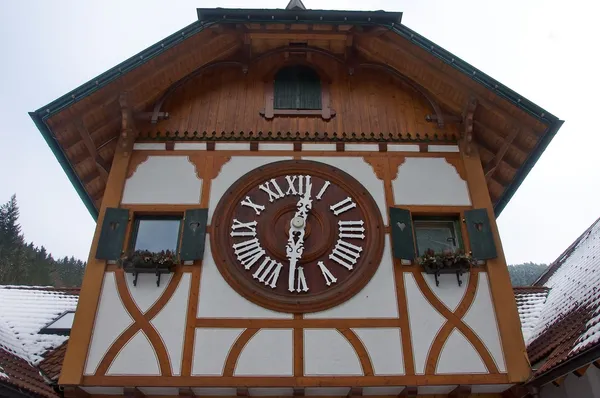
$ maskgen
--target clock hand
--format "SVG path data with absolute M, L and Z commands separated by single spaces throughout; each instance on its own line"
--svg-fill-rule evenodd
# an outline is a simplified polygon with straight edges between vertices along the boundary
M 311 193 L 312 189 L 312 184 L 310 180 L 310 176 L 306 176 L 305 192 L 297 204 L 297 210 L 293 219 L 291 220 L 288 241 L 286 248 L 286 255 L 289 260 L 288 289 L 291 292 L 296 291 L 295 284 L 296 264 L 300 260 L 304 250 L 304 240 L 306 221 L 309 212 L 312 207 Z

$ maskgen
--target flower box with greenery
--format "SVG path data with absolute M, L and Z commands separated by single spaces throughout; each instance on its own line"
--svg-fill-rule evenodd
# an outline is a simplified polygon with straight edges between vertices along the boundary
M 160 279 L 162 274 L 167 274 L 173 272 L 174 267 L 179 261 L 176 253 L 168 250 L 159 252 L 153 252 L 146 250 L 129 251 L 120 259 L 119 264 L 121 265 L 125 272 L 134 274 L 133 286 L 137 286 L 138 273 L 154 273 L 157 277 L 157 287 L 160 286 Z
M 431 249 L 427 249 L 424 254 L 424 255 L 418 258 L 418 262 L 424 269 L 427 274 L 432 274 L 435 276 L 436 286 L 439 286 L 438 276 L 441 274 L 456 274 L 459 287 L 462 285 L 461 277 L 463 273 L 469 272 L 470 268 L 477 265 L 477 261 L 465 253 L 461 248 L 454 251 L 450 249 L 446 249 L 441 253 L 436 253 Z

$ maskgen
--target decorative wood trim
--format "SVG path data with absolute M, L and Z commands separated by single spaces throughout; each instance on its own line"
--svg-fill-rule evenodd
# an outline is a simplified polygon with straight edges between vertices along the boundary
M 89 386 L 141 385 L 151 387 L 155 386 L 164 387 L 200 387 L 204 386 L 215 387 L 263 387 L 267 385 L 271 387 L 291 387 L 300 388 L 317 386 L 340 387 L 346 387 L 350 386 L 359 387 L 402 385 L 423 385 L 423 375 L 405 375 L 401 376 L 337 376 L 277 377 L 235 376 L 231 377 L 213 376 L 173 376 L 167 377 L 145 376 L 84 376 L 83 384 Z M 432 385 L 465 384 L 509 384 L 509 377 L 505 374 L 460 374 L 458 375 L 433 375 L 427 376 L 427 382 Z
M 340 142 L 337 142 L 336 145 L 336 152 L 345 152 L 345 144 Z
M 337 329 L 346 339 L 353 348 L 357 355 L 359 359 L 363 372 L 364 376 L 374 376 L 373 366 L 371 360 L 367 351 L 363 343 L 354 332 L 349 328 L 345 328 L 343 329 Z
M 431 290 L 425 281 L 421 270 L 413 272 L 413 275 L 418 286 L 421 292 L 427 299 L 432 306 L 450 323 L 461 332 L 464 336 L 473 346 L 480 356 L 490 374 L 498 374 L 499 372 L 497 367 L 491 355 L 486 347 L 480 339 L 456 314 L 451 312 L 437 297 Z M 477 273 L 471 273 L 471 279 L 477 279 Z M 460 383 L 463 384 L 470 384 L 468 383 Z
M 406 386 L 398 396 L 400 398 L 416 398 L 418 394 L 418 387 L 416 386 Z
M 347 398 L 357 397 L 361 397 L 363 394 L 363 388 L 361 387 L 351 387 L 349 393 L 347 394 Z
M 196 396 L 192 389 L 188 387 L 183 387 L 185 388 L 179 388 L 178 391 L 178 396 L 180 397 L 184 397 L 195 398 Z
M 236 391 L 236 396 L 241 397 L 245 397 L 249 396 L 249 393 L 248 388 L 243 388 L 237 388 Z
M 452 391 L 448 394 L 448 398 L 468 398 L 471 394 L 471 386 L 467 385 L 459 385 Z
M 294 315 L 293 340 L 293 374 L 297 377 L 304 376 L 304 331 L 302 327 L 298 325 L 299 322 L 302 326 L 303 314 L 299 313 Z M 304 391 L 302 389 L 302 395 L 304 395 Z
M 560 387 L 564 381 L 566 379 L 567 375 L 564 375 L 552 381 L 552 384 L 556 386 L 556 387 Z
M 387 152 L 388 147 L 387 149 L 388 144 L 386 143 L 381 143 L 377 144 L 379 145 L 379 152 Z
M 457 157 L 446 157 L 445 159 L 447 163 L 454 167 L 457 173 L 462 180 L 466 182 L 467 181 L 466 176 L 464 165 L 461 159 Z
M 183 346 L 181 376 L 190 376 L 192 367 L 194 347 L 195 331 L 195 320 L 199 298 L 199 294 L 201 278 L 200 268 L 194 267 L 191 273 L 190 291 L 189 293 L 184 340 Z
M 448 319 L 446 321 L 435 337 L 429 349 L 428 355 L 426 360 L 425 373 L 427 375 L 436 373 L 436 371 L 441 352 L 448 338 L 455 327 Z M 458 319 L 462 319 L 470 307 L 473 303 L 477 290 L 479 277 L 479 273 L 472 272 L 470 275 L 468 286 L 466 287 L 464 295 L 456 309 L 453 313 Z
M 419 152 L 422 153 L 427 153 L 429 152 L 428 148 L 428 144 L 426 143 L 420 143 L 418 144 L 419 148 Z
M 90 398 L 91 396 L 89 393 L 79 387 L 75 386 L 65 386 L 63 390 L 64 398 Z
M 95 258 L 98 242 L 105 213 L 107 207 L 118 207 L 121 200 L 134 141 L 128 137 L 135 134 L 127 118 L 129 112 L 123 112 L 122 130 L 117 143 L 116 151 L 119 155 L 114 156 L 109 176 L 106 185 L 87 264 L 84 275 L 76 313 L 59 381 L 60 385 L 79 385 L 84 373 L 84 369 L 91 340 L 96 313 L 101 293 L 106 262 Z M 124 100 L 122 105 L 126 105 Z
M 401 322 L 399 318 L 358 318 L 354 319 L 350 318 L 328 319 L 299 318 L 295 317 L 294 319 L 251 318 L 197 318 L 194 322 L 194 327 L 217 328 L 283 328 L 287 329 L 292 328 L 296 328 L 300 329 L 305 328 L 315 329 L 320 328 L 334 328 L 339 329 L 343 328 L 388 327 L 397 327 L 401 326 Z
M 389 170 L 389 163 L 388 159 L 381 157 L 364 157 L 363 160 L 371 166 L 377 178 L 382 181 L 385 181 L 387 174 Z
M 167 141 L 165 144 L 165 150 L 169 151 L 173 151 L 174 150 L 175 142 L 173 141 Z
M 395 180 L 397 178 L 397 174 L 400 166 L 406 161 L 406 156 L 401 155 L 401 156 L 396 155 L 396 156 L 391 157 L 389 158 L 390 166 L 390 188 L 391 186 L 391 181 Z M 390 204 L 390 206 L 393 206 L 393 200 Z
M 234 375 L 235 368 L 240 355 L 243 349 L 248 342 L 260 329 L 255 328 L 253 329 L 247 329 L 239 335 L 235 342 L 232 346 L 227 357 L 224 368 L 223 373 L 223 377 L 230 377 Z
M 578 377 L 582 377 L 586 374 L 585 373 L 590 366 L 592 364 L 588 364 L 584 366 L 573 371 L 573 374 L 577 376 Z
M 124 397 L 131 398 L 145 398 L 146 396 L 143 392 L 136 387 L 128 387 L 124 388 Z
M 493 232 L 495 244 L 498 254 L 498 258 L 487 260 L 487 267 L 490 289 L 508 374 L 510 383 L 523 382 L 529 378 L 531 371 L 526 355 L 526 351 L 515 299 L 501 242 L 491 201 L 477 148 L 475 147 L 471 156 L 464 155 L 464 148 L 461 148 L 461 154 L 466 172 L 467 180 L 473 207 L 487 209 L 491 228 Z
M 131 160 L 128 169 L 127 173 L 126 178 L 127 179 L 131 178 L 135 173 L 140 165 L 148 160 L 150 154 L 146 152 L 134 151 L 131 157 Z
M 139 310 L 129 295 L 125 282 L 124 273 L 122 269 L 115 270 L 115 277 L 120 297 L 129 313 L 135 322 L 126 329 L 113 343 L 100 362 L 96 371 L 96 375 L 101 376 L 105 375 L 108 369 L 119 352 L 125 345 L 138 331 L 143 330 L 158 355 L 159 353 L 153 339 L 160 338 L 150 322 L 164 307 L 174 294 L 183 274 L 180 269 L 176 269 L 169 283 L 161 296 L 146 313 L 140 314 Z M 163 376 L 167 375 L 162 371 L 164 364 L 161 364 L 161 358 L 159 355 L 159 363 L 161 366 L 161 372 Z M 126 294 L 122 297 L 121 293 L 122 289 L 125 289 Z M 168 375 L 171 375 L 170 366 L 168 366 Z M 166 355 L 166 348 L 163 354 Z M 128 298 L 127 303 L 124 298 Z M 134 308 L 130 310 L 132 304 Z M 150 333 L 146 333 L 150 329 Z M 161 340 L 160 344 L 163 344 Z
M 463 110 L 462 115 L 462 123 L 464 129 L 462 133 L 462 137 L 463 149 L 468 157 L 471 153 L 472 149 L 473 131 L 474 114 L 478 104 L 477 98 L 471 96 L 468 101 Z
M 294 152 L 298 152 L 302 151 L 302 143 L 300 142 L 294 142 L 293 145 L 293 150 Z
M 84 123 L 81 118 L 75 118 L 74 124 L 91 157 L 94 159 L 96 166 L 97 171 L 105 182 L 108 180 L 108 175 L 110 171 L 110 164 L 106 161 L 100 156 L 91 136 Z
M 258 151 L 259 149 L 259 143 L 257 141 L 253 141 L 251 142 L 250 143 L 250 151 Z

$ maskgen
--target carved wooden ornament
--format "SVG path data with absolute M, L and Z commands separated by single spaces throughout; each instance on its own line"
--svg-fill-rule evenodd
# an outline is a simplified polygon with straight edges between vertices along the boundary
M 227 282 L 243 296 L 259 305 L 273 310 L 296 313 L 321 311 L 339 304 L 358 293 L 373 276 L 381 260 L 384 242 L 384 225 L 378 207 L 366 189 L 352 177 L 339 169 L 317 162 L 301 160 L 277 162 L 252 170 L 234 183 L 221 199 L 215 210 L 210 236 L 212 253 L 218 268 Z

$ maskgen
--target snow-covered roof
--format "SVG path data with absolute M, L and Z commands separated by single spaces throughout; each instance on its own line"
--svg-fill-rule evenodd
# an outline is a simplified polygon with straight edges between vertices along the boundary
M 534 328 L 537 324 L 548 295 L 549 289 L 545 287 L 515 287 L 514 292 L 521 324 L 523 334 L 525 342 L 528 343 Z
M 584 351 L 600 344 L 600 218 L 582 234 L 549 268 L 534 284 L 538 287 L 550 288 L 542 309 L 537 308 L 541 301 L 541 297 L 529 299 L 532 306 L 530 319 L 526 320 L 527 330 L 527 347 L 529 358 L 532 363 L 543 361 L 536 374 L 544 373 Z
M 34 365 L 38 364 L 43 358 L 44 353 L 59 346 L 67 340 L 68 336 L 45 334 L 39 334 L 40 329 L 57 318 L 66 311 L 75 310 L 78 298 L 78 289 L 59 289 L 50 287 L 0 286 L 0 348 Z

